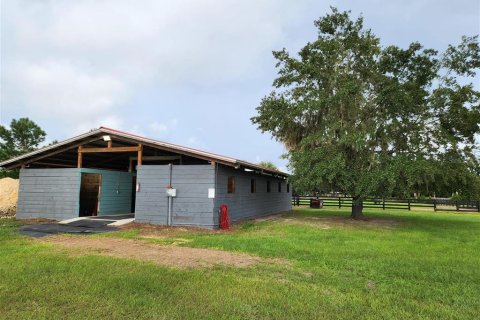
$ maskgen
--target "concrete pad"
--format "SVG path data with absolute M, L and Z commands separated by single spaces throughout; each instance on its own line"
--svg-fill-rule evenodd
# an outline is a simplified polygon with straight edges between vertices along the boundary
M 78 217 L 74 218 L 60 221 L 57 223 L 62 224 L 68 224 L 72 222 L 83 220 L 87 218 L 88 217 Z
M 68 233 L 73 234 L 90 234 L 110 232 L 119 230 L 116 228 L 98 224 L 89 226 L 75 226 L 62 224 L 52 223 L 46 223 L 44 224 L 30 225 L 26 225 L 19 227 L 20 234 L 26 235 L 34 237 L 42 237 L 54 234 Z
M 130 218 L 126 219 L 122 219 L 112 223 L 111 223 L 106 226 L 120 226 L 125 225 L 134 221 L 136 219 L 134 218 Z

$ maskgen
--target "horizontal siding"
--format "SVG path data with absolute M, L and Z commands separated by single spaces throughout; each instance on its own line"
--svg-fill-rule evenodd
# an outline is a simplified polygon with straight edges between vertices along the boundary
M 79 203 L 80 170 L 76 168 L 67 168 L 63 169 L 20 169 L 19 192 L 17 211 L 17 218 L 21 219 L 30 218 L 44 218 L 56 220 L 60 220 L 78 217 Z
M 173 165 L 172 170 L 172 187 L 177 189 L 177 196 L 172 199 L 172 224 L 179 226 L 201 226 L 211 228 L 214 226 L 213 210 L 213 199 L 208 199 L 208 188 L 214 188 L 214 167 L 210 165 Z M 166 187 L 168 186 L 170 177 L 169 165 L 143 165 L 137 169 L 137 182 L 140 183 L 140 190 L 136 195 L 135 219 L 139 222 L 158 224 L 164 225 L 167 224 L 168 207 L 168 198 L 166 195 Z
M 230 218 L 233 221 L 251 218 L 254 218 L 286 211 L 291 210 L 291 187 L 287 194 L 287 184 L 286 180 L 244 171 L 240 169 L 238 170 L 232 168 L 219 165 L 217 171 L 216 186 L 216 195 L 215 208 L 217 211 L 221 204 L 227 204 Z M 227 193 L 227 181 L 229 176 L 235 176 L 235 193 Z M 251 179 L 256 179 L 256 192 L 251 194 Z M 271 192 L 267 192 L 267 181 L 270 181 L 271 187 Z M 278 192 L 278 182 L 282 183 L 281 192 Z
M 136 192 L 135 211 L 135 221 L 143 223 L 161 224 L 163 225 L 167 224 L 167 198 L 165 194 L 165 188 L 169 182 L 169 175 L 168 166 L 157 166 L 143 165 L 137 168 L 137 183 L 140 187 L 140 190 Z

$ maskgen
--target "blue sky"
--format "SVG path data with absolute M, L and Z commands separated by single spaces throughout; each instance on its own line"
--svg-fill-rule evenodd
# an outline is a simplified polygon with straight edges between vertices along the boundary
M 451 1 L 411 0 L 401 1 L 286 1 L 282 0 L 232 1 L 228 0 L 132 1 L 119 0 L 51 1 L 23 1 L 1 0 L 1 52 L 0 123 L 6 125 L 14 118 L 29 117 L 46 130 L 49 140 L 60 140 L 102 125 L 254 162 L 269 160 L 286 170 L 286 161 L 279 158 L 284 151 L 282 145 L 256 130 L 250 121 L 262 97 L 270 92 L 276 73 L 271 51 L 284 48 L 296 53 L 306 42 L 314 40 L 317 33 L 312 22 L 328 12 L 330 4 L 342 10 L 351 10 L 354 16 L 363 14 L 366 26 L 382 39 L 382 44 L 406 46 L 413 41 L 419 41 L 427 47 L 443 50 L 449 43 L 457 43 L 462 35 L 474 35 L 480 32 L 480 9 L 478 0 Z

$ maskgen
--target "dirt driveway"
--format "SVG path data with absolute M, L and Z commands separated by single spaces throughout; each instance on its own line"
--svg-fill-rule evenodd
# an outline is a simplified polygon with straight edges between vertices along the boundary
M 95 254 L 153 262 L 157 264 L 162 265 L 182 268 L 197 267 L 211 267 L 215 265 L 222 265 L 238 267 L 246 267 L 260 262 L 261 258 L 244 254 L 218 250 L 183 247 L 172 245 L 165 245 L 149 243 L 145 241 L 116 238 L 80 236 L 73 236 L 56 235 L 42 238 L 38 241 L 55 245 L 60 250 L 66 250 L 73 255 L 84 255 Z

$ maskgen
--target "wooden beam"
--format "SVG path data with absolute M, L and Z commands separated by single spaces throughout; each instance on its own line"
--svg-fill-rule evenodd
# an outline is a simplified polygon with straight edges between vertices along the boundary
M 78 147 L 78 153 L 77 164 L 77 168 L 82 168 L 83 157 L 82 150 L 83 147 L 81 145 L 79 146 Z
M 142 161 L 147 161 L 164 160 L 180 160 L 181 158 L 181 156 L 143 156 L 142 159 Z M 128 158 L 131 160 L 136 160 L 139 158 L 135 156 L 132 156 Z
M 82 142 L 71 145 L 67 147 L 50 152 L 44 155 L 39 156 L 25 161 L 19 161 L 19 165 L 26 165 L 39 160 L 42 159 L 70 150 L 75 148 L 81 145 L 96 141 L 100 139 L 101 139 L 101 137 L 97 137 Z M 4 168 L 7 169 L 11 169 L 19 166 L 17 165 L 11 165 Z
M 139 150 L 138 148 L 137 161 L 137 167 L 140 167 L 142 165 L 142 161 L 143 149 L 141 144 L 138 145 Z
M 230 166 L 232 166 L 232 163 L 218 159 L 203 155 L 195 154 L 184 150 L 180 150 L 173 148 L 165 146 L 160 146 L 154 143 L 150 143 L 145 141 L 143 141 L 141 145 L 150 147 L 154 149 L 166 151 L 171 152 L 176 154 L 185 155 L 191 157 L 208 161 L 214 161 L 218 163 Z M 134 140 L 133 138 L 125 137 L 126 136 L 116 135 L 110 134 L 111 137 L 119 140 L 126 141 L 133 143 L 138 143 L 138 140 Z
M 82 148 L 81 152 L 84 153 L 96 153 L 115 152 L 136 152 L 141 151 L 141 146 L 133 146 L 131 147 L 125 147 L 97 148 Z

